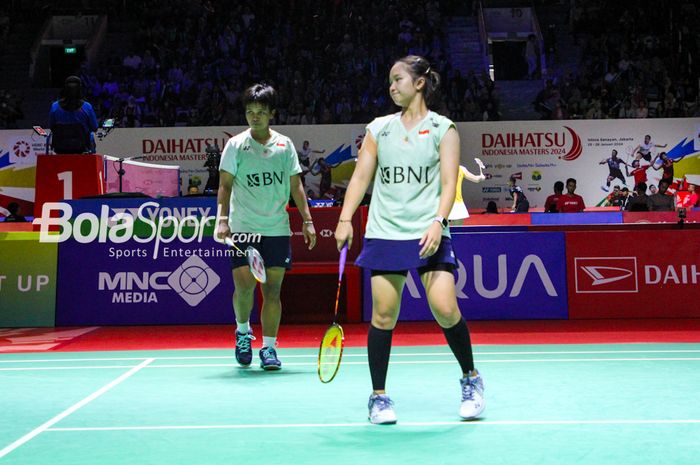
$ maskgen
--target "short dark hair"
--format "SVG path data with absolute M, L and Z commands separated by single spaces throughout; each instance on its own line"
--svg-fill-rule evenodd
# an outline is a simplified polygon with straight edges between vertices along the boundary
M 271 111 L 276 109 L 277 101 L 277 94 L 274 88 L 270 85 L 261 83 L 258 83 L 251 86 L 244 91 L 242 98 L 242 100 L 244 107 L 252 103 L 257 103 L 268 107 Z
M 569 178 L 566 180 L 566 184 L 569 184 L 570 182 L 577 183 L 576 179 L 574 178 Z
M 423 96 L 428 107 L 432 106 L 436 103 L 437 97 L 437 89 L 439 88 L 441 80 L 440 76 L 436 71 L 432 69 L 428 60 L 420 56 L 414 55 L 409 55 L 399 59 L 395 63 L 404 63 L 408 69 L 410 74 L 414 81 L 420 78 L 425 78 L 425 85 L 423 89 Z
M 641 182 L 637 184 L 636 189 L 638 191 L 646 192 L 647 188 L 647 184 L 645 182 Z
M 558 191 L 563 191 L 564 187 L 564 183 L 562 181 L 558 181 L 554 183 L 554 189 L 555 191 L 560 190 Z
M 12 215 L 17 214 L 20 208 L 20 205 L 16 202 L 10 202 L 8 205 L 7 209 Z

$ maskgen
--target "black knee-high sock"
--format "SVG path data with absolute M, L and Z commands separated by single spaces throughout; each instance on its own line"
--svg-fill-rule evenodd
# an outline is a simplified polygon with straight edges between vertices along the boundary
M 393 331 L 380 329 L 370 325 L 368 336 L 367 348 L 369 365 L 372 382 L 373 390 L 384 390 L 386 379 L 390 355 Z
M 471 343 L 469 330 L 464 319 L 461 319 L 457 324 L 449 328 L 442 328 L 449 346 L 457 359 L 464 374 L 474 370 L 474 363 Z

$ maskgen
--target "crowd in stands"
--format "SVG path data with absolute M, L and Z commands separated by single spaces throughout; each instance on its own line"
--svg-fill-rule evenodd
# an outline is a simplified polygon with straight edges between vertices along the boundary
M 442 76 L 452 76 L 446 51 L 445 20 L 456 2 L 379 1 L 290 2 L 278 10 L 269 2 L 242 1 L 230 5 L 222 0 L 195 2 L 183 0 L 165 3 L 158 0 L 140 2 L 135 13 L 139 26 L 130 51 L 123 56 L 114 55 L 106 62 L 83 68 L 80 73 L 88 88 L 88 97 L 100 117 L 117 117 L 125 126 L 144 125 L 164 126 L 185 125 L 235 125 L 245 123 L 239 98 L 246 85 L 261 80 L 269 81 L 279 90 L 277 124 L 298 124 L 367 122 L 376 115 L 393 111 L 394 107 L 388 95 L 386 74 L 394 58 L 408 54 L 427 55 Z M 445 83 L 453 109 L 460 112 L 463 95 L 469 89 L 476 102 L 480 98 L 482 83 L 472 76 L 463 79 L 456 75 Z
M 21 99 L 15 94 L 6 90 L 0 89 L 0 129 L 16 129 L 18 126 L 18 120 L 23 119 L 23 114 L 21 104 Z
M 457 121 L 499 121 L 501 105 L 496 86 L 487 73 L 471 70 L 465 76 L 450 66 L 446 30 L 447 19 L 457 9 L 456 2 L 380 1 L 293 2 L 285 9 L 272 9 L 268 3 L 248 1 L 229 7 L 221 0 L 198 2 L 176 1 L 163 8 L 161 0 L 141 2 L 132 13 L 140 25 L 130 52 L 83 70 L 83 77 L 89 84 L 90 96 L 99 116 L 121 118 L 123 126 L 146 125 L 163 126 L 244 124 L 244 120 L 238 100 L 242 88 L 254 80 L 267 79 L 281 91 L 277 124 L 358 123 L 395 109 L 386 92 L 386 71 L 395 57 L 412 53 L 427 56 L 444 78 L 441 111 Z M 613 6 L 603 0 L 576 2 L 571 12 L 572 30 L 581 50 L 580 66 L 548 79 L 534 102 L 543 119 L 578 119 L 680 117 L 698 115 L 697 94 L 698 65 L 693 61 L 698 45 L 692 26 L 699 18 L 697 9 L 685 10 L 671 1 L 616 2 Z
M 535 106 L 544 119 L 662 118 L 698 116 L 698 79 L 700 71 L 697 61 L 698 41 L 695 26 L 700 18 L 700 9 L 691 4 L 685 5 L 681 2 L 647 0 L 612 2 L 601 0 L 588 0 L 584 2 L 577 2 L 572 10 L 571 20 L 574 36 L 581 49 L 581 59 L 577 70 L 569 70 L 549 81 L 535 99 Z
M 438 110 L 456 121 L 497 121 L 508 102 L 500 100 L 497 84 L 482 70 L 470 70 L 464 74 L 451 66 L 446 24 L 453 16 L 477 11 L 471 2 L 448 1 L 348 0 L 296 0 L 279 4 L 270 1 L 178 0 L 171 1 L 67 0 L 58 5 L 46 0 L 28 0 L 7 13 L 0 8 L 0 45 L 6 41 L 13 21 L 39 14 L 77 9 L 102 11 L 135 26 L 130 42 L 112 48 L 115 52 L 80 68 L 87 99 L 93 104 L 100 119 L 115 118 L 121 126 L 234 125 L 244 124 L 239 92 L 252 82 L 263 80 L 272 83 L 281 93 L 276 124 L 363 123 L 396 109 L 388 96 L 386 72 L 395 58 L 411 53 L 428 57 L 442 77 L 442 100 Z M 582 0 L 571 3 L 570 26 L 581 53 L 578 67 L 557 71 L 543 77 L 543 87 L 532 102 L 543 119 L 659 118 L 698 116 L 698 37 L 693 28 L 700 18 L 700 7 L 670 0 L 616 1 Z M 0 91 L 0 127 L 12 127 L 22 114 L 17 98 Z M 579 53 L 574 50 L 561 50 L 557 53 Z

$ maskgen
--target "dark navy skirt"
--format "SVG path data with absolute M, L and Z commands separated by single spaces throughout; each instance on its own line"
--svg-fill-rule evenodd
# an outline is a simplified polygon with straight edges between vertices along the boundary
M 457 264 L 450 237 L 443 236 L 439 247 L 435 254 L 424 259 L 419 258 L 419 252 L 421 248 L 419 239 L 411 240 L 392 240 L 367 238 L 363 239 L 363 249 L 354 264 L 372 270 L 399 271 L 414 269 L 446 263 L 456 267 Z

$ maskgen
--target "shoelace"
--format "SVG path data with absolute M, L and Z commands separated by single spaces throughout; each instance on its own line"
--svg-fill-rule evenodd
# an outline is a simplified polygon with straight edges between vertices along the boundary
M 238 344 L 240 350 L 244 351 L 248 351 L 251 350 L 251 341 L 256 339 L 252 334 L 248 333 L 249 334 L 241 335 L 237 335 L 237 346 Z
M 462 386 L 462 401 L 470 400 L 474 400 L 474 394 L 476 390 L 476 378 L 472 383 L 468 377 L 467 380 Z
M 393 402 L 392 400 L 387 397 L 383 397 L 379 396 L 373 399 L 373 407 L 375 406 L 381 411 L 392 407 L 394 403 Z
M 262 354 L 264 358 L 274 358 L 276 355 L 275 350 L 272 348 L 265 348 L 264 350 L 263 348 Z

